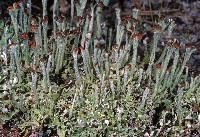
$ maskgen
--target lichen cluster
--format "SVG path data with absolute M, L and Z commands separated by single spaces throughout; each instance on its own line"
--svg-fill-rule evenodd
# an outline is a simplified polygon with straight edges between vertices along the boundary
M 1 31 L 1 42 L 0 49 L 1 53 L 0 80 L 1 93 L 0 97 L 1 105 L 1 123 L 13 118 L 13 114 L 23 113 L 23 115 L 14 119 L 22 131 L 27 127 L 31 127 L 32 130 L 37 129 L 42 130 L 45 126 L 56 128 L 58 136 L 107 136 L 111 135 L 126 136 L 138 136 L 183 135 L 183 129 L 189 125 L 184 125 L 183 121 L 187 116 L 192 116 L 194 128 L 198 128 L 200 121 L 198 111 L 194 113 L 191 109 L 187 109 L 181 106 L 186 103 L 200 104 L 200 76 L 189 77 L 186 64 L 192 53 L 198 49 L 190 44 L 185 45 L 185 52 L 183 57 L 180 56 L 179 41 L 173 37 L 173 29 L 175 22 L 170 20 L 166 22 L 164 17 L 160 16 L 153 27 L 148 30 L 153 32 L 153 38 L 151 43 L 144 43 L 144 58 L 140 58 L 138 52 L 138 48 L 142 41 L 143 34 L 139 33 L 138 22 L 139 9 L 132 8 L 132 15 L 121 17 L 121 9 L 116 7 L 116 22 L 115 26 L 106 26 L 102 28 L 103 17 L 104 7 L 108 5 L 109 1 L 105 0 L 96 0 L 96 3 L 90 3 L 90 14 L 85 16 L 84 11 L 88 0 L 72 1 L 71 10 L 71 19 L 69 20 L 59 13 L 57 0 L 54 0 L 52 34 L 48 35 L 48 30 L 50 30 L 49 19 L 46 8 L 47 4 L 47 0 L 43 0 L 43 16 L 35 16 L 31 14 L 31 0 L 28 0 L 28 5 L 26 9 L 21 1 L 10 6 L 8 10 L 12 23 L 9 25 L 3 22 L 0 23 Z M 163 49 L 161 54 L 156 52 L 159 40 L 164 31 L 168 31 L 168 38 L 163 43 Z M 165 106 L 161 113 L 156 124 L 154 121 L 156 112 L 155 111 L 161 104 Z M 64 82 L 61 85 L 57 80 L 59 75 Z M 107 36 L 102 41 L 102 35 Z M 155 57 L 158 53 L 159 57 Z

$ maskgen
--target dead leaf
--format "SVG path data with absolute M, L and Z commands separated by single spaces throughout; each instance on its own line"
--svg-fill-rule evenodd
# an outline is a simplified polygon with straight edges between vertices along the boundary
M 193 107 L 193 112 L 195 112 L 195 113 L 199 111 L 199 107 L 197 103 L 195 103 Z

